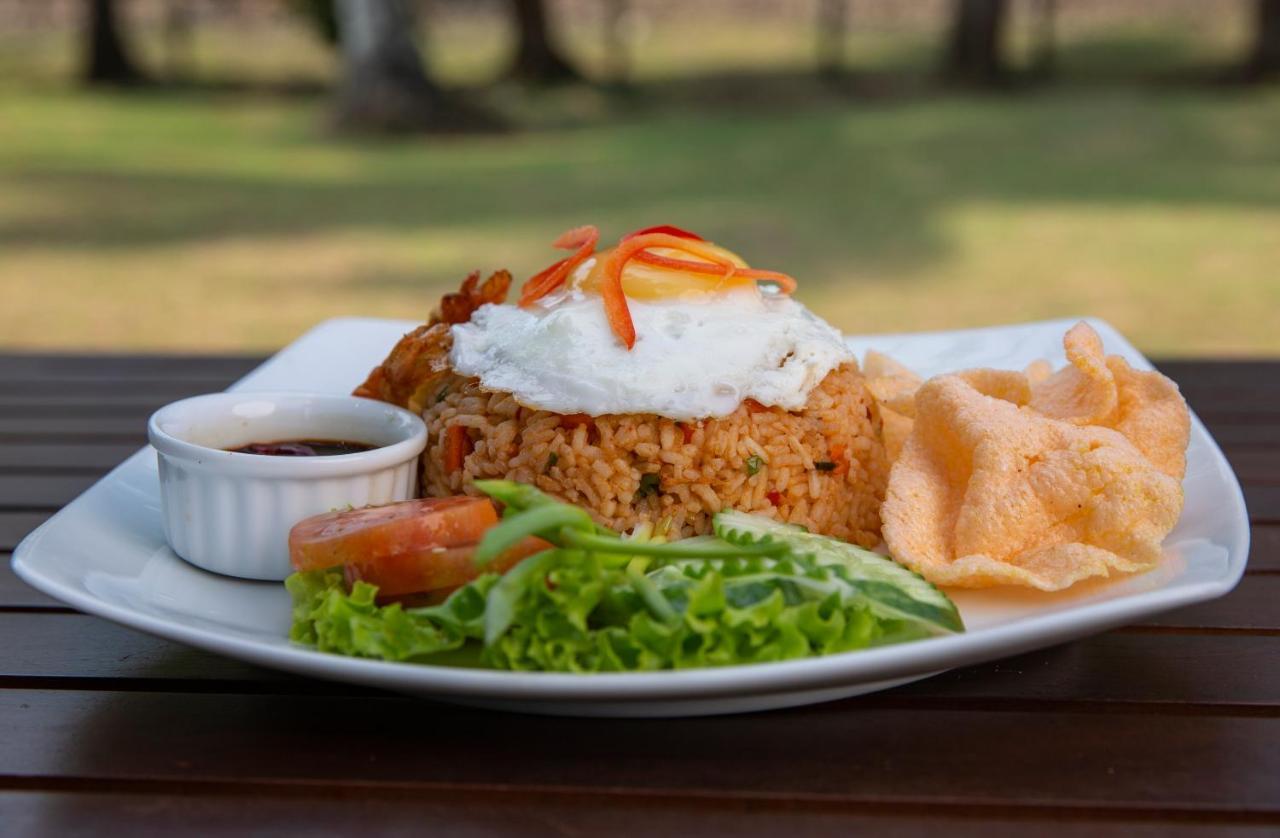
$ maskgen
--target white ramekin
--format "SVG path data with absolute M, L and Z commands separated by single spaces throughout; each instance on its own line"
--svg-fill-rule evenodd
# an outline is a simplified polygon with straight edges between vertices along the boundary
M 245 392 L 212 394 L 180 400 L 157 411 L 148 422 L 149 441 L 157 449 L 165 534 L 174 552 L 193 564 L 218 573 L 251 579 L 281 580 L 291 572 L 287 542 L 290 527 L 304 518 L 335 509 L 387 503 L 411 498 L 415 495 L 418 457 L 426 445 L 426 427 L 418 416 L 390 404 L 356 397 L 314 394 Z M 235 453 L 225 450 L 249 444 L 302 438 L 347 440 L 380 446 L 369 451 L 335 456 L 289 457 Z

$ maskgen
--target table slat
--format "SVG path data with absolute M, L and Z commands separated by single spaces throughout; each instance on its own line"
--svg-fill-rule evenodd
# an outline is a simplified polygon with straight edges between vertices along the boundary
M 34 609 L 66 610 L 68 606 L 32 588 L 20 579 L 13 571 L 10 562 L 12 553 L 0 551 L 0 615 L 6 610 L 19 610 L 26 611 Z
M 131 378 L 164 376 L 191 378 L 195 377 L 223 379 L 240 377 L 261 364 L 266 358 L 258 355 L 178 355 L 100 353 L 86 354 L 34 353 L 10 353 L 0 354 L 0 381 L 28 379 L 46 380 L 92 378 Z
M 1280 393 L 1280 382 L 1276 381 L 1274 374 L 1280 362 L 1272 359 L 1240 359 L 1218 360 L 1184 359 L 1164 359 L 1156 358 L 1153 362 L 1160 371 L 1183 386 L 1191 384 L 1224 388 L 1233 388 L 1265 393 Z
M 18 476 L 0 475 L 0 508 L 6 509 L 19 508 L 57 510 L 68 503 L 99 480 L 100 474 L 90 473 L 86 474 L 30 474 Z
M 56 442 L 61 435 L 75 439 L 86 438 L 103 438 L 114 441 L 123 437 L 145 441 L 145 415 L 128 416 L 74 413 L 37 417 L 6 414 L 0 414 L 0 441 L 24 441 L 28 438 Z
M 0 397 L 32 400 L 45 398 L 76 399 L 86 402 L 101 398 L 108 399 L 124 394 L 134 397 L 141 397 L 166 402 L 203 393 L 223 391 L 236 380 L 236 376 L 205 378 L 176 376 L 172 377 L 119 378 L 93 377 L 54 379 L 0 379 Z
M 10 512 L 0 511 L 0 551 L 12 551 L 24 537 L 53 515 L 53 510 L 32 512 Z
M 816 838 L 870 835 L 882 838 L 943 834 L 960 838 L 1021 838 L 1051 825 L 1054 834 L 1070 838 L 1137 838 L 1222 836 L 1240 838 L 1274 834 L 1274 827 L 1264 822 L 1248 823 L 1231 816 L 1188 820 L 1187 815 L 1123 820 L 1102 812 L 1014 812 L 958 804 L 933 807 L 931 812 L 906 811 L 900 806 L 849 808 L 811 803 L 802 809 L 783 801 L 634 793 L 620 789 L 595 793 L 549 790 L 530 793 L 517 791 L 350 788 L 337 784 L 298 792 L 270 787 L 130 783 L 115 793 L 83 791 L 0 791 L 0 820 L 21 835 L 96 835 L 109 823 L 116 834 L 212 835 L 295 835 L 304 824 L 308 835 L 419 835 L 429 823 L 430 834 L 452 836 L 530 835 L 535 836 L 693 835 L 750 838 L 794 834 Z
M 978 805 L 1045 806 L 1252 813 L 1280 817 L 1280 748 L 1280 718 L 1134 713 L 912 710 L 865 708 L 855 699 L 773 714 L 660 720 L 548 719 L 461 709 L 438 721 L 420 699 L 362 696 L 284 696 L 7 690 L 0 693 L 0 776 L 84 782 L 156 778 L 249 783 L 343 782 L 437 788 L 571 788 L 721 794 L 760 798 L 913 805 L 960 801 Z
M 1222 597 L 1161 614 L 1142 621 L 1142 625 L 1203 629 L 1250 629 L 1280 632 L 1280 574 L 1249 574 L 1233 591 Z M 1280 636 L 1274 642 L 1280 652 Z
M 1250 553 L 1246 573 L 1273 573 L 1280 572 L 1280 524 L 1256 525 L 1251 528 L 1251 538 Z
M 965 668 L 864 700 L 869 705 L 912 706 L 923 701 L 953 709 L 964 707 L 990 709 L 1011 702 L 1052 702 L 1060 704 L 1146 704 L 1154 712 L 1185 704 L 1230 713 L 1247 709 L 1280 711 L 1280 667 L 1271 666 L 1277 639 L 1247 635 L 1194 635 L 1109 633 L 999 661 Z M 161 689 L 178 692 L 364 693 L 361 688 L 296 678 L 176 644 L 84 615 L 51 613 L 0 613 L 0 686 L 34 686 L 73 689 Z M 435 715 L 450 713 L 443 706 Z
M 58 469 L 65 470 L 76 470 L 101 476 L 136 452 L 141 445 L 126 443 L 79 444 L 56 442 L 52 443 L 0 445 L 0 481 L 26 473 Z

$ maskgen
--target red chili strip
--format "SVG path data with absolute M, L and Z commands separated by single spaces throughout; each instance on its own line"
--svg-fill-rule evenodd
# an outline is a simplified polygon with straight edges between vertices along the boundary
M 621 240 L 624 241 L 644 235 L 656 233 L 666 234 L 688 239 L 699 241 L 705 241 L 705 239 L 694 233 L 672 225 L 658 225 L 640 229 L 623 236 Z

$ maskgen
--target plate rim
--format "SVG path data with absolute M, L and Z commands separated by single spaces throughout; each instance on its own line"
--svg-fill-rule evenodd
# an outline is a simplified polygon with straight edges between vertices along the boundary
M 139 449 L 25 537 L 14 550 L 10 563 L 16 575 L 34 588 L 85 613 L 210 652 L 301 675 L 460 699 L 469 697 L 530 702 L 610 702 L 708 700 L 730 696 L 775 695 L 931 673 L 1013 655 L 1114 628 L 1139 617 L 1222 596 L 1237 586 L 1247 567 L 1251 533 L 1243 488 L 1216 440 L 1192 410 L 1192 430 L 1201 434 L 1218 474 L 1227 485 L 1232 528 L 1225 570 L 1220 577 L 1087 604 L 1092 616 L 1081 625 L 1078 608 L 1066 608 L 964 633 L 930 638 L 909 643 L 796 660 L 671 671 L 611 673 L 515 672 L 362 659 L 315 651 L 282 638 L 279 644 L 229 635 L 134 610 L 68 586 L 42 571 L 36 559 L 42 540 L 88 495 L 140 458 L 154 455 L 149 445 Z M 1152 369 L 1151 362 L 1108 323 L 1097 318 L 1063 318 L 958 330 L 850 335 L 846 339 L 877 339 L 982 332 L 1001 327 L 1059 327 L 1083 320 L 1098 328 L 1106 341 L 1120 343 Z M 292 347 L 345 323 L 403 324 L 411 321 L 376 318 L 340 317 L 322 321 L 238 380 L 229 390 L 244 388 Z

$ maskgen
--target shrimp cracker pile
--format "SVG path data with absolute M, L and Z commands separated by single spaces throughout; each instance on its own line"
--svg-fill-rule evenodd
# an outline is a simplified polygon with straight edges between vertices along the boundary
M 1189 412 L 1174 383 L 1158 373 L 1134 370 L 1119 356 L 1105 356 L 1099 336 L 1083 322 L 1069 330 L 1064 341 L 1070 365 L 1054 373 L 1041 361 L 1022 372 L 980 369 L 939 376 L 912 387 L 910 372 L 885 358 L 867 359 L 868 376 L 884 417 L 886 441 L 899 440 L 882 513 L 884 537 L 893 556 L 936 584 L 971 588 L 1013 584 L 1054 592 L 1090 577 L 1148 569 L 1160 559 L 1162 541 L 1175 524 L 1183 507 L 1181 483 L 1190 428 Z

